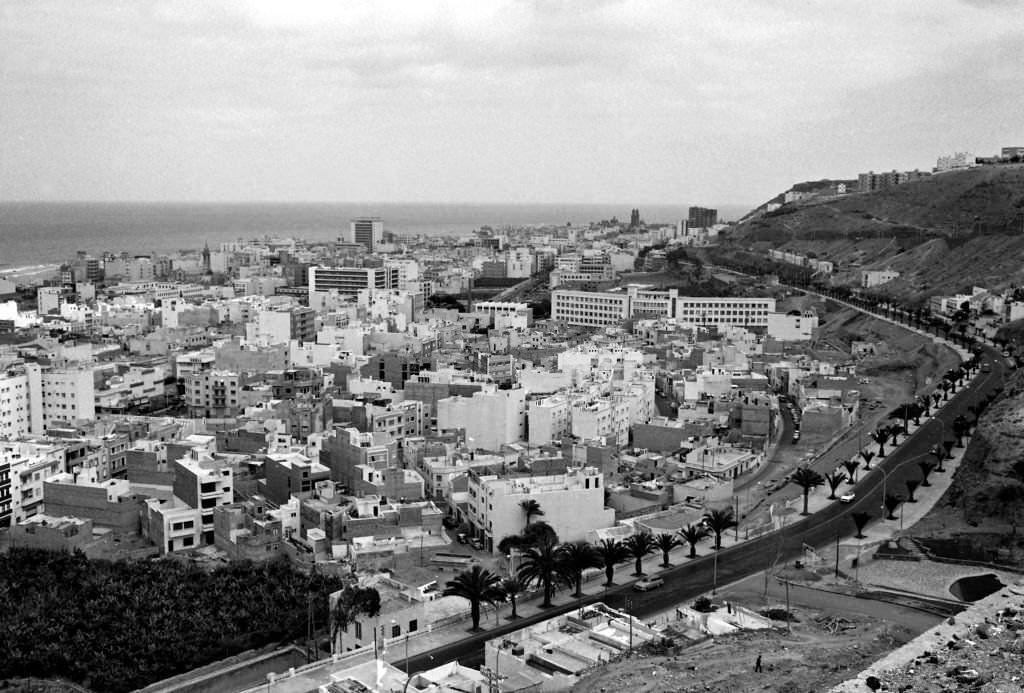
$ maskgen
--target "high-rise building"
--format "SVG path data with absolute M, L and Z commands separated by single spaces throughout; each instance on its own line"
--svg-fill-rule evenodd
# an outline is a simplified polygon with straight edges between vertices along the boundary
M 690 206 L 688 210 L 688 228 L 708 228 L 714 226 L 718 223 L 717 216 L 718 212 L 717 209 Z
M 376 217 L 359 217 L 350 221 L 350 226 L 347 234 L 343 236 L 343 241 L 364 246 L 370 252 L 374 252 L 383 241 L 383 223 L 381 219 Z
M 638 207 L 631 210 L 630 224 L 630 228 L 636 228 L 640 226 L 641 222 L 640 213 Z

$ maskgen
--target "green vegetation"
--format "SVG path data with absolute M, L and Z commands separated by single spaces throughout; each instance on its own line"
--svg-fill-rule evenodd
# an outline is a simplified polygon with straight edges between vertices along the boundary
M 315 626 L 322 628 L 328 624 L 328 594 L 343 587 L 342 580 L 317 574 L 305 575 L 282 560 L 260 565 L 240 561 L 209 572 L 169 560 L 130 562 L 89 561 L 84 555 L 14 548 L 0 560 L 0 677 L 62 677 L 99 691 L 129 691 L 246 650 L 306 636 L 310 603 Z

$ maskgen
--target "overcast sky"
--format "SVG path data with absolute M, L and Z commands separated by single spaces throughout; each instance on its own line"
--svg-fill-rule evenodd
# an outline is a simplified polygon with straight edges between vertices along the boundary
M 657 2 L 397 2 L 201 0 L 197 2 L 0 0 L 0 200 L 181 200 L 694 203 L 758 203 L 800 180 L 855 176 L 859 171 L 933 166 L 937 155 L 964 149 L 987 156 L 1005 145 L 1024 145 L 1024 3 L 940 0 Z

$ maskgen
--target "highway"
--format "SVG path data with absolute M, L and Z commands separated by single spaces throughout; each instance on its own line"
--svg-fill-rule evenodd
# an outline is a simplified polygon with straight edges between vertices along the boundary
M 982 399 L 1003 383 L 1005 364 L 997 351 L 985 347 L 980 359 L 991 366 L 991 373 L 979 372 L 973 382 L 958 389 L 944 408 L 894 451 L 887 448 L 887 456 L 874 464 L 869 472 L 861 472 L 855 488 L 857 499 L 851 504 L 835 503 L 784 528 L 721 550 L 716 557 L 709 547 L 704 547 L 703 557 L 658 573 L 666 581 L 663 588 L 646 592 L 634 592 L 629 585 L 615 586 L 599 594 L 585 596 L 581 603 L 603 601 L 615 608 L 626 610 L 640 618 L 662 612 L 712 590 L 717 585 L 725 585 L 802 556 L 804 544 L 820 546 L 854 535 L 855 527 L 850 515 L 856 512 L 868 512 L 874 520 L 882 516 L 883 489 L 905 493 L 905 480 L 921 478 L 917 462 L 925 458 L 943 434 L 952 439 L 953 421 L 958 415 L 967 413 L 968 406 Z M 530 618 L 512 622 L 409 659 L 409 671 L 416 671 L 455 659 L 468 666 L 477 666 L 483 662 L 483 643 L 487 640 L 577 608 L 581 602 L 566 600 L 562 592 L 562 602 L 546 612 Z M 618 570 L 624 576 L 630 570 L 624 563 Z M 407 664 L 403 660 L 394 664 L 400 668 Z

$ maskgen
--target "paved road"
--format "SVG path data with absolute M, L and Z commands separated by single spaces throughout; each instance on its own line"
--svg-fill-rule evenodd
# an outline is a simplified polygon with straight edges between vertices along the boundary
M 994 349 L 985 348 L 981 358 L 992 367 L 991 373 L 981 373 L 971 384 L 960 388 L 945 407 L 910 439 L 873 466 L 871 472 L 861 473 L 855 488 L 857 499 L 849 504 L 835 503 L 812 515 L 762 537 L 737 544 L 712 555 L 705 549 L 705 557 L 659 573 L 665 581 L 664 588 L 642 593 L 633 592 L 630 586 L 619 586 L 585 598 L 582 603 L 601 600 L 615 608 L 626 609 L 638 617 L 647 617 L 708 592 L 716 585 L 725 585 L 801 556 L 804 544 L 819 546 L 854 534 L 855 528 L 851 515 L 855 512 L 867 512 L 874 518 L 881 517 L 883 489 L 905 491 L 905 480 L 920 477 L 917 461 L 928 456 L 930 449 L 944 432 L 951 436 L 953 419 L 1003 383 L 1005 366 L 1001 357 Z M 482 662 L 484 641 L 518 629 L 526 625 L 569 611 L 578 605 L 564 599 L 547 613 L 505 625 L 410 659 L 408 663 L 411 672 L 454 659 L 473 667 Z M 406 662 L 400 661 L 395 666 L 404 667 Z M 629 571 L 624 564 L 618 571 Z

